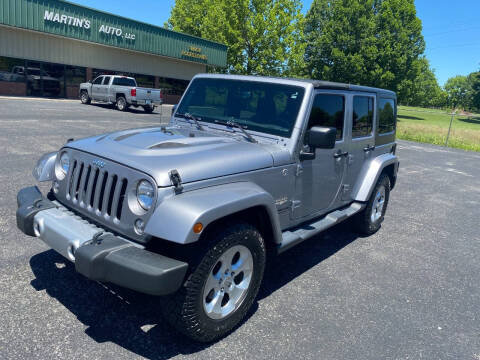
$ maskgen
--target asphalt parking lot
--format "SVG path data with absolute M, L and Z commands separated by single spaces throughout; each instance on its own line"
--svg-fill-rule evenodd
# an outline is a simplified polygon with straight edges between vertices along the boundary
M 15 228 L 16 191 L 35 182 L 30 172 L 41 153 L 57 150 L 69 137 L 77 138 L 120 129 L 160 124 L 160 113 L 145 114 L 142 110 L 122 113 L 105 106 L 85 106 L 76 101 L 17 100 L 2 98 L 0 105 L 0 359 L 47 359 L 51 358 L 80 359 L 114 358 L 263 359 L 480 359 L 480 154 L 400 141 L 398 149 L 401 165 L 397 187 L 392 193 L 385 221 L 380 231 L 371 237 L 359 237 L 349 230 L 349 223 L 333 228 L 285 253 L 270 264 L 264 287 L 246 322 L 230 336 L 212 345 L 194 344 L 174 333 L 161 318 L 157 299 L 114 287 L 91 282 L 76 273 L 73 266 L 39 240 L 25 236 Z

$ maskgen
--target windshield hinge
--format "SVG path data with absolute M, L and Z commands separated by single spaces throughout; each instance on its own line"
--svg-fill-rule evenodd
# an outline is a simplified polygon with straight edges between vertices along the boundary
M 183 188 L 182 181 L 180 175 L 176 169 L 172 170 L 171 170 L 169 174 L 170 179 L 175 189 L 175 193 L 177 194 L 181 192 L 182 192 Z

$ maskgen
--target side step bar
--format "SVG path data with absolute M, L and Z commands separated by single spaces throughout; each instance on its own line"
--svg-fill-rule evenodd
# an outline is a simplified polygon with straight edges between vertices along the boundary
M 281 253 L 302 242 L 337 224 L 359 212 L 367 205 L 363 203 L 355 202 L 343 209 L 334 211 L 310 223 L 303 224 L 298 227 L 283 232 L 283 239 L 278 249 L 278 253 Z

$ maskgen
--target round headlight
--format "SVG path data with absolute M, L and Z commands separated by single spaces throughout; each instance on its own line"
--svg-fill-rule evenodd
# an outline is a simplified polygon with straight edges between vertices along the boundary
M 146 180 L 141 180 L 143 181 L 140 181 L 137 187 L 137 200 L 140 205 L 143 209 L 148 211 L 151 207 L 152 207 L 155 195 L 155 190 L 153 186 L 150 182 Z
M 56 166 L 56 175 L 59 180 L 61 180 L 65 177 L 69 170 L 70 164 L 70 159 L 67 153 L 63 152 L 60 157 L 58 164 L 58 166 Z
M 69 157 L 67 153 L 63 153 L 60 158 L 60 163 L 62 171 L 66 174 L 68 173 L 70 165 L 70 161 Z

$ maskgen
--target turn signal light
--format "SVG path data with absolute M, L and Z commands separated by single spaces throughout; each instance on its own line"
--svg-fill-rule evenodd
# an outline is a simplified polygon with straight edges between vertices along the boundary
M 193 232 L 197 234 L 199 234 L 203 229 L 203 224 L 201 223 L 196 223 L 193 228 Z

